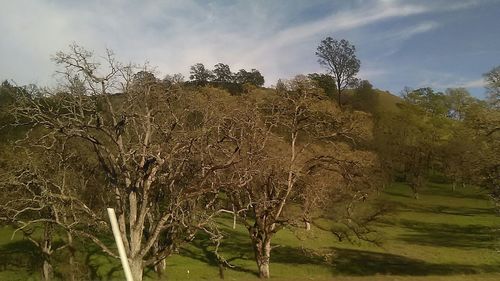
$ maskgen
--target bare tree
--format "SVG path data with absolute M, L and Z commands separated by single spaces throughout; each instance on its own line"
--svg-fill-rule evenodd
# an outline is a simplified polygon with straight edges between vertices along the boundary
M 247 104 L 244 112 L 238 114 L 234 123 L 241 125 L 239 139 L 242 158 L 233 168 L 225 183 L 234 183 L 226 188 L 231 205 L 229 210 L 248 230 L 252 244 L 260 278 L 270 278 L 269 267 L 272 247 L 271 242 L 275 234 L 285 226 L 303 226 L 309 223 L 308 215 L 337 183 L 340 187 L 355 174 L 348 168 L 356 163 L 344 154 L 335 154 L 333 147 L 338 148 L 356 139 L 362 131 L 359 126 L 333 110 L 329 103 L 309 79 L 299 77 L 289 83 L 287 88 L 273 96 L 249 96 L 248 102 L 258 106 L 253 108 Z M 302 205 L 303 212 L 297 213 L 288 207 L 298 204 Z
M 323 39 L 317 48 L 316 55 L 319 57 L 318 62 L 323 66 L 327 68 L 335 80 L 337 85 L 338 101 L 339 106 L 341 107 L 341 94 L 343 90 L 355 80 L 355 75 L 359 72 L 360 66 L 360 61 L 355 54 L 355 46 L 345 39 L 339 41 L 329 37 Z
M 224 111 L 214 111 L 218 103 L 211 106 L 198 103 L 199 95 L 179 94 L 178 89 L 165 88 L 145 67 L 139 73 L 133 65 L 123 65 L 116 61 L 112 52 L 108 50 L 102 64 L 94 59 L 93 53 L 73 44 L 69 53 L 59 52 L 54 59 L 56 63 L 62 66 L 60 90 L 48 92 L 45 96 L 24 98 L 18 101 L 16 114 L 21 122 L 34 128 L 43 128 L 40 140 L 54 139 L 71 145 L 73 153 L 81 158 L 80 168 L 93 174 L 97 178 L 102 178 L 104 185 L 98 187 L 102 204 L 116 208 L 119 226 L 134 280 L 142 280 L 143 267 L 158 265 L 180 245 L 193 239 L 196 232 L 209 222 L 216 213 L 217 195 L 216 175 L 226 168 L 234 164 L 238 148 L 235 142 L 224 136 Z M 109 231 L 104 209 L 88 207 L 85 211 L 85 216 L 78 217 L 73 223 L 72 233 L 89 238 L 111 256 L 117 257 L 116 252 L 109 248 L 100 238 L 103 231 Z M 88 206 L 85 197 L 75 198 L 82 206 Z
M 12 238 L 19 232 L 38 249 L 42 258 L 42 280 L 51 280 L 54 274 L 52 259 L 53 254 L 64 249 L 69 249 L 69 265 L 70 269 L 69 280 L 75 280 L 74 254 L 73 235 L 71 231 L 74 224 L 74 218 L 77 214 L 74 210 L 83 206 L 75 206 L 73 199 L 75 192 L 74 188 L 78 179 L 78 173 L 70 168 L 71 155 L 67 155 L 60 149 L 64 148 L 59 145 L 58 149 L 50 152 L 45 150 L 42 143 L 37 143 L 28 150 L 20 149 L 11 152 L 17 155 L 4 158 L 7 169 L 0 176 L 0 189 L 1 195 L 0 218 L 15 228 Z M 54 243 L 55 241 L 60 242 L 61 238 L 57 238 L 56 233 L 65 233 L 67 239 L 62 239 L 62 243 Z

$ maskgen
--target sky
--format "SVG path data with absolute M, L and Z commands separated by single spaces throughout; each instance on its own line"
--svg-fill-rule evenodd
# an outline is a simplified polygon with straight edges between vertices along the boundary
M 155 67 L 159 77 L 177 72 L 189 77 L 189 66 L 199 62 L 210 68 L 218 62 L 227 63 L 233 71 L 256 68 L 265 76 L 267 86 L 274 85 L 279 78 L 288 79 L 298 74 L 327 71 L 318 64 L 315 51 L 321 40 L 328 36 L 337 39 L 346 39 L 356 46 L 356 53 L 361 62 L 360 78 L 368 80 L 377 88 L 397 94 L 405 87 L 415 88 L 430 87 L 441 90 L 451 87 L 465 87 L 478 97 L 484 97 L 484 82 L 481 75 L 500 64 L 500 0 L 295 0 L 211 1 L 181 0 L 151 1 L 89 0 L 85 1 L 55 0 L 0 0 L 0 80 L 10 79 L 20 85 L 32 83 L 44 86 L 53 86 L 56 80 L 54 73 L 57 67 L 51 59 L 57 51 L 67 51 L 70 44 L 75 43 L 102 55 L 106 48 L 113 50 L 120 61 L 142 64 L 146 62 Z

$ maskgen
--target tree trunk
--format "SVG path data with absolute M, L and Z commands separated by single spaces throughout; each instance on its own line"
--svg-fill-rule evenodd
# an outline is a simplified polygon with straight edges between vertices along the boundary
M 41 245 L 43 247 L 41 248 L 43 261 L 42 270 L 42 276 L 43 280 L 47 281 L 52 279 L 53 275 L 53 268 L 51 264 L 52 244 L 52 227 L 53 227 L 50 223 L 46 223 L 44 227 L 44 232 L 43 241 Z
M 419 194 L 416 190 L 414 193 L 414 198 L 415 200 L 419 200 Z
M 225 274 L 224 276 L 225 268 L 225 267 L 223 263 L 219 261 L 218 263 L 219 271 L 219 275 L 220 279 L 225 279 Z
M 452 185 L 452 191 L 455 192 L 456 190 L 456 182 L 454 181 Z
M 44 281 L 48 281 L 52 279 L 53 273 L 53 269 L 49 259 L 44 259 L 43 264 L 43 270 L 42 275 L 43 273 L 43 279 Z
M 157 263 L 154 267 L 154 269 L 157 274 L 159 279 L 163 279 L 162 278 L 165 272 L 166 268 L 166 259 L 162 259 L 161 261 Z
M 134 258 L 136 259 L 129 259 L 129 264 L 131 271 L 133 280 L 136 281 L 142 281 L 143 275 L 143 263 L 142 259 L 138 258 Z
M 69 255 L 69 280 L 71 281 L 75 281 L 75 268 L 74 263 L 75 249 L 73 243 L 73 238 L 71 233 L 69 232 L 67 232 L 68 245 Z
M 255 240 L 254 241 L 254 249 L 255 257 L 258 268 L 259 274 L 259 278 L 265 279 L 270 278 L 269 264 L 270 262 L 270 254 L 271 250 L 270 239 L 265 239 L 265 241 L 259 240 L 261 239 L 257 239 Z
M 270 241 L 266 241 L 262 246 L 262 249 L 257 259 L 257 262 L 259 270 L 259 277 L 262 278 L 269 278 L 270 276 L 269 266 L 270 260 L 270 253 L 271 249 L 270 245 Z
M 338 89 L 338 104 L 340 109 L 342 108 L 341 101 L 341 90 L 339 86 Z M 340 83 L 339 81 L 338 83 Z
M 157 274 L 159 280 L 160 279 L 161 280 L 165 272 L 166 268 L 166 258 L 163 259 L 155 264 L 154 265 L 154 270 Z M 160 250 L 160 243 L 159 239 L 154 243 L 152 248 L 154 253 L 158 253 Z M 151 228 L 150 233 L 153 231 Z

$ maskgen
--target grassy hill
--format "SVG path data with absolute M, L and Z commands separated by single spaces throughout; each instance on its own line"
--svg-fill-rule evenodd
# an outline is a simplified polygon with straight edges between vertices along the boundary
M 500 218 L 495 213 L 485 194 L 481 190 L 473 188 L 459 189 L 453 193 L 449 185 L 429 184 L 422 192 L 420 201 L 413 199 L 409 188 L 402 184 L 394 184 L 383 193 L 380 199 L 393 209 L 375 225 L 382 243 L 380 247 L 369 243 L 352 244 L 348 242 L 339 242 L 332 233 L 313 227 L 310 231 L 300 230 L 287 230 L 279 232 L 274 242 L 275 247 L 271 257 L 271 279 L 282 280 L 466 280 L 500 280 L 500 244 L 495 231 L 500 224 Z M 208 241 L 200 237 L 167 261 L 166 280 L 218 280 L 218 270 Z M 0 231 L 0 280 L 37 280 L 39 262 L 29 243 L 18 236 L 11 240 L 12 229 L 3 227 Z M 231 219 L 222 219 L 225 237 L 221 253 L 236 267 L 225 271 L 226 280 L 257 280 L 254 260 L 246 230 L 241 225 L 233 230 Z M 93 245 L 85 244 L 81 248 L 78 258 L 82 272 L 90 280 L 113 280 L 123 278 L 118 261 L 103 256 Z M 64 279 L 67 268 L 55 265 L 60 278 Z M 65 256 L 59 256 L 55 263 L 64 261 Z M 152 272 L 146 273 L 153 280 L 156 275 Z
M 402 101 L 402 99 L 398 96 L 396 96 L 392 94 L 387 91 L 375 90 L 378 94 L 377 97 L 378 95 L 377 107 L 376 112 L 393 112 L 398 110 L 397 103 L 403 102 Z

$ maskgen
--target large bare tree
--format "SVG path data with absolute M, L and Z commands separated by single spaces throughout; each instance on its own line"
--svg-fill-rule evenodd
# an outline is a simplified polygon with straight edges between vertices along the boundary
M 51 140 L 65 143 L 71 151 L 81 159 L 78 163 L 80 169 L 88 173 L 97 186 L 94 191 L 100 193 L 73 198 L 86 210 L 73 223 L 71 232 L 90 239 L 111 256 L 117 257 L 116 252 L 99 238 L 109 230 L 103 206 L 114 207 L 117 213 L 120 232 L 123 240 L 134 280 L 142 280 L 143 269 L 148 266 L 157 266 L 181 244 L 194 238 L 196 231 L 203 228 L 216 213 L 218 179 L 217 174 L 237 161 L 238 146 L 236 142 L 226 136 L 224 110 L 215 110 L 221 103 L 209 100 L 200 101 L 200 96 L 193 93 L 180 93 L 177 87 L 168 88 L 164 83 L 160 83 L 149 70 L 119 63 L 111 51 L 107 51 L 103 60 L 98 61 L 92 53 L 76 45 L 72 45 L 69 52 L 59 52 L 53 59 L 61 67 L 59 88 L 39 96 L 29 96 L 18 99 L 16 106 L 16 113 L 19 123 L 41 131 L 37 141 L 44 141 L 46 149 L 51 149 Z M 89 197 L 102 203 L 89 206 Z M 207 105 L 202 102 L 213 102 Z
M 359 123 L 360 119 L 346 113 L 335 112 L 329 100 L 325 100 L 320 91 L 310 80 L 304 77 L 297 77 L 276 94 L 263 96 L 258 94 L 248 96 L 245 111 L 235 117 L 234 122 L 241 127 L 238 136 L 241 152 L 241 161 L 234 166 L 225 183 L 231 183 L 226 190 L 230 199 L 229 211 L 247 227 L 252 244 L 260 278 L 270 278 L 271 241 L 275 234 L 285 226 L 309 225 L 311 212 L 341 190 L 347 189 L 347 183 L 356 177 L 356 168 L 362 160 L 352 158 L 350 144 L 364 134 L 367 128 Z M 290 206 L 301 206 L 302 212 L 295 211 Z

